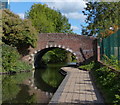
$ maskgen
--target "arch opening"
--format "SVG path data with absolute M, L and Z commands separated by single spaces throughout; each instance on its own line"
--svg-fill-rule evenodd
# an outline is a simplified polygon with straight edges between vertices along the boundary
M 78 57 L 76 56 L 76 53 L 73 52 L 71 49 L 68 48 L 65 48 L 61 46 L 60 47 L 58 46 L 58 47 L 47 47 L 47 48 L 45 48 L 37 52 L 36 51 L 34 56 L 34 66 L 35 68 L 45 67 L 46 65 L 45 65 L 45 62 L 43 60 L 44 55 L 47 54 L 49 52 L 55 49 L 61 49 L 67 52 L 67 54 L 68 55 L 67 58 L 69 57 L 72 56 L 73 58 L 72 58 L 72 61 L 74 59 L 74 62 L 77 62 L 77 59 Z M 47 61 L 47 63 L 50 63 L 49 61 Z M 55 62 L 52 62 L 52 63 L 55 63 Z M 54 57 L 55 60 L 56 58 Z M 68 61 L 70 63 L 70 61 Z M 47 59 L 47 60 L 49 60 Z M 44 58 L 45 59 L 45 58 Z M 67 60 L 67 59 L 66 59 Z M 57 60 L 56 60 L 57 61 Z M 58 60 L 59 61 L 59 60 Z M 66 61 L 67 62 L 67 61 Z

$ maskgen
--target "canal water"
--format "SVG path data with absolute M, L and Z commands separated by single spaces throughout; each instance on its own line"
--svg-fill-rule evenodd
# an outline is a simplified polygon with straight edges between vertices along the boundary
M 14 105 L 12 104 L 17 103 L 21 105 L 25 104 L 30 103 L 30 105 L 39 103 L 43 103 L 48 104 L 54 93 L 57 89 L 60 84 L 64 78 L 64 76 L 63 75 L 59 73 L 61 67 L 66 65 L 68 64 L 49 64 L 48 63 L 47 68 L 43 69 L 36 69 L 35 72 L 20 73 L 15 75 L 5 75 L 3 76 L 2 87 L 2 92 L 3 104 L 1 105 L 6 105 L 6 103 L 9 104 Z

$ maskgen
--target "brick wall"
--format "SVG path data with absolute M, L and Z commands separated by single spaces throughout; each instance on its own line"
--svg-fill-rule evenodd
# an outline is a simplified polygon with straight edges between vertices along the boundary
M 97 55 L 97 49 L 96 45 L 97 47 L 96 39 L 94 37 L 90 37 L 81 35 L 68 34 L 62 33 L 41 33 L 40 35 L 39 33 L 39 38 L 37 43 L 37 47 L 33 49 L 31 48 L 29 48 L 30 52 L 29 55 L 24 56 L 23 59 L 29 60 L 28 59 L 28 58 L 30 54 L 34 54 L 39 52 L 43 49 L 54 47 L 57 47 L 62 48 L 69 51 L 75 55 L 78 62 L 83 62 L 87 60 L 96 59 Z

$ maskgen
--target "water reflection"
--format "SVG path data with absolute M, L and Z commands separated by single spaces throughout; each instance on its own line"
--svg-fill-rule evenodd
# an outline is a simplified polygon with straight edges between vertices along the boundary
M 29 95 L 28 91 L 25 91 L 29 89 L 29 87 L 22 82 L 27 79 L 27 78 L 31 76 L 31 73 L 20 73 L 22 74 L 10 75 L 5 75 L 3 76 L 2 85 L 2 97 L 3 103 L 16 103 L 18 102 L 23 103 L 31 100 L 31 97 L 28 97 Z M 25 94 L 25 98 L 24 95 L 21 94 L 23 93 Z
M 59 73 L 59 71 L 61 67 L 61 66 L 65 66 L 65 64 L 58 64 L 60 65 L 56 64 L 57 65 L 53 64 L 48 64 L 48 67 L 45 69 L 36 69 L 34 75 L 34 77 L 35 81 L 34 79 L 35 85 L 36 87 L 37 85 L 37 88 L 41 89 L 43 91 L 51 93 L 54 93 L 61 82 L 63 80 L 64 76 Z
M 47 104 L 53 95 L 53 94 L 56 90 L 64 77 L 58 71 L 61 67 L 65 65 L 66 64 L 57 65 L 51 64 L 50 63 L 46 69 L 39 69 L 35 70 L 34 74 L 30 72 L 31 73 L 24 73 L 13 75 L 10 76 L 10 75 L 3 76 L 2 85 L 3 83 L 2 87 L 3 95 L 2 94 L 3 100 L 3 105 L 7 103 L 8 104 L 17 103 L 21 103 L 21 105 L 24 103 L 30 103 L 32 105 L 32 103 L 45 103 Z

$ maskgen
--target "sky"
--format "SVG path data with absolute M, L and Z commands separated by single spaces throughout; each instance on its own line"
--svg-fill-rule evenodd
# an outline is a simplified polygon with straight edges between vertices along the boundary
M 81 35 L 82 28 L 81 25 L 85 25 L 85 20 L 86 16 L 85 15 L 84 16 L 82 12 L 86 6 L 85 1 L 81 0 L 10 0 L 10 10 L 14 13 L 18 14 L 23 20 L 24 18 L 24 16 L 25 12 L 29 11 L 32 5 L 35 3 L 47 4 L 48 6 L 49 7 L 56 10 L 60 10 L 60 12 L 68 18 L 70 25 L 71 23 L 71 28 L 73 29 L 73 33 L 74 32 Z

